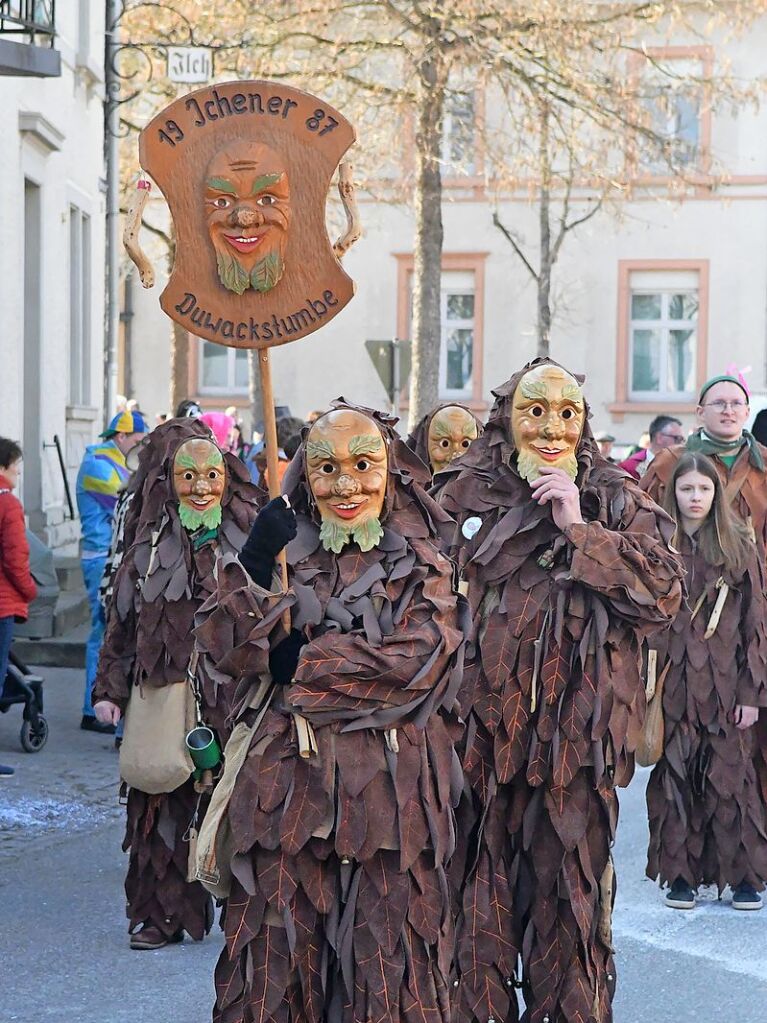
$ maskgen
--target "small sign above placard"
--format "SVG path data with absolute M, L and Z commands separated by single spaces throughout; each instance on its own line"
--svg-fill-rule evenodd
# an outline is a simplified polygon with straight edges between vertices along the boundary
M 213 53 L 208 47 L 169 47 L 167 51 L 167 77 L 172 82 L 188 84 L 205 84 L 213 78 Z

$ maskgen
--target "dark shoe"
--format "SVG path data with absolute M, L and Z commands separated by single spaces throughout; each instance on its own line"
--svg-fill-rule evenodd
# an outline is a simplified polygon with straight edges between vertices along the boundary
M 165 936 L 158 928 L 151 925 L 143 925 L 139 931 L 130 936 L 130 948 L 136 950 L 153 950 L 161 948 L 169 944 L 178 943 L 183 941 L 183 930 L 178 931 L 170 937 Z
M 763 906 L 762 899 L 753 886 L 744 882 L 734 887 L 732 902 L 733 909 L 746 911 L 751 910 L 761 910 Z
M 80 729 L 91 731 L 102 734 L 108 734 L 113 735 L 117 726 L 110 724 L 99 722 L 95 716 L 82 715 Z
M 688 910 L 695 908 L 696 893 L 683 878 L 677 878 L 670 890 L 666 895 L 666 904 L 671 908 Z
M 0 777 L 12 777 L 15 773 L 15 768 L 5 765 L 0 764 Z

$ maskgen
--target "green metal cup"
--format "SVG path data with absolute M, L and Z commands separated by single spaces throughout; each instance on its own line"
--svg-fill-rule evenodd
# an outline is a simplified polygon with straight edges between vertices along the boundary
M 186 744 L 192 760 L 197 768 L 202 770 L 215 768 L 221 761 L 221 751 L 213 731 L 206 726 L 198 726 L 187 733 Z

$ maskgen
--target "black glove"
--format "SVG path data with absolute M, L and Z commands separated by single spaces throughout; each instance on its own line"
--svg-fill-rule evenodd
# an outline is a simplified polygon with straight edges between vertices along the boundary
M 299 659 L 300 651 L 306 640 L 302 632 L 294 629 L 287 638 L 271 650 L 269 656 L 269 667 L 273 680 L 280 685 L 287 685 L 292 681 Z
M 264 588 L 269 590 L 275 557 L 297 534 L 296 518 L 292 509 L 288 507 L 281 496 L 269 502 L 256 517 L 249 536 L 239 556 L 241 563 L 253 581 Z

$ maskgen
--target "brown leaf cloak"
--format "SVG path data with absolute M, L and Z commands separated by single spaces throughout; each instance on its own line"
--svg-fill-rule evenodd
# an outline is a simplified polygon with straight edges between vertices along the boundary
M 467 581 L 476 642 L 460 696 L 468 731 L 463 763 L 473 792 L 473 813 L 478 829 L 476 848 L 468 863 L 459 939 L 460 1021 L 517 1020 L 515 985 L 518 956 L 522 961 L 522 985 L 529 1019 L 570 1023 L 608 1023 L 615 975 L 608 935 L 612 895 L 599 883 L 609 870 L 609 850 L 617 820 L 616 782 L 627 783 L 644 711 L 644 689 L 638 670 L 639 640 L 644 632 L 669 623 L 680 602 L 679 564 L 668 548 L 673 523 L 616 467 L 601 458 L 587 422 L 577 451 L 583 525 L 569 526 L 563 535 L 554 523 L 548 506 L 538 507 L 516 469 L 509 421 L 513 395 L 523 374 L 540 363 L 536 360 L 498 389 L 485 432 L 446 476 L 438 500 L 461 523 L 473 515 L 482 519 L 481 529 L 470 543 L 458 531 L 454 549 Z

